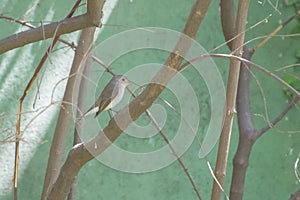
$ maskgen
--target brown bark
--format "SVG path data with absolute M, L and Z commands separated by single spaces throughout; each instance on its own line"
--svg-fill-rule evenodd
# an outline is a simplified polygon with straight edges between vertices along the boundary
M 230 69 L 228 78 L 228 82 L 226 94 L 225 117 L 223 126 L 220 137 L 216 164 L 215 173 L 218 183 L 215 180 L 213 184 L 213 189 L 211 199 L 214 200 L 220 200 L 222 196 L 222 188 L 220 188 L 219 183 L 223 188 L 226 172 L 227 162 L 230 143 L 231 134 L 232 130 L 232 125 L 235 111 L 236 99 L 240 67 L 240 61 L 235 60 L 231 60 L 230 65 Z M 235 25 L 236 29 L 234 33 L 238 33 L 237 34 L 233 41 L 232 46 L 233 55 L 241 57 L 243 53 L 243 45 L 244 41 L 245 31 L 249 2 L 248 0 L 239 0 L 238 12 L 237 17 Z
M 76 50 L 70 73 L 62 103 L 60 111 L 50 149 L 47 168 L 44 183 L 42 195 L 41 199 L 46 199 L 51 188 L 58 176 L 64 154 L 66 140 L 72 120 L 73 105 L 77 103 L 72 101 L 78 97 L 79 84 L 81 79 L 81 75 L 85 64 L 85 62 L 92 47 L 93 41 L 93 35 L 95 31 L 95 27 L 89 29 L 85 29 L 82 33 L 80 37 L 78 46 Z M 105 1 L 100 0 L 98 1 L 89 0 L 88 5 L 87 16 L 89 16 L 89 20 L 99 25 L 100 19 L 91 19 L 91 17 L 102 17 L 101 11 Z M 98 9 L 91 9 L 91 7 L 96 8 Z M 92 12 L 97 12 L 101 14 L 99 14 Z
M 95 137 L 88 141 L 75 146 L 69 153 L 66 161 L 62 167 L 59 176 L 52 189 L 49 195 L 49 199 L 64 199 L 68 193 L 71 184 L 82 166 L 87 162 L 104 151 L 115 139 L 119 137 L 122 132 L 130 123 L 138 118 L 142 113 L 146 111 L 160 94 L 171 79 L 175 76 L 186 53 L 192 42 L 185 39 L 185 37 L 181 37 L 176 46 L 173 52 L 167 60 L 165 67 L 162 68 L 151 81 L 151 82 L 140 95 L 135 98 L 132 102 L 116 114 L 114 118 L 110 120 L 109 124 Z M 208 8 L 210 1 L 208 0 L 197 0 L 192 9 L 190 15 L 183 32 L 185 34 L 192 38 L 194 38 L 199 28 L 201 22 Z

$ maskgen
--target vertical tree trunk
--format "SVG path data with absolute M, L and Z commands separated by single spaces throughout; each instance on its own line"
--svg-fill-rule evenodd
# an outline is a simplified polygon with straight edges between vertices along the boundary
M 218 183 L 214 180 L 211 200 L 220 200 L 222 196 L 222 190 L 219 185 L 219 184 L 223 187 L 224 183 L 224 179 L 226 174 L 226 170 L 230 143 L 231 134 L 232 130 L 232 126 L 235 110 L 237 92 L 240 67 L 241 62 L 237 60 L 231 60 L 230 65 L 230 69 L 228 78 L 228 82 L 226 95 L 225 116 L 223 128 L 221 133 L 216 164 L 215 173 Z M 238 11 L 235 28 L 236 27 L 235 33 L 237 34 L 233 41 L 232 47 L 233 55 L 239 56 L 241 57 L 243 53 L 243 46 L 245 34 L 245 30 L 248 12 L 249 0 L 239 0 Z

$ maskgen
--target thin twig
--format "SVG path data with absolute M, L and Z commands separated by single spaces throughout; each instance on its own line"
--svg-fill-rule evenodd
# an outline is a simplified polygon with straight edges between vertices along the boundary
M 198 188 L 197 190 L 197 186 L 191 175 L 181 159 L 177 153 L 175 149 L 167 137 L 163 132 L 159 126 L 159 125 L 155 119 L 152 115 L 150 111 L 147 109 L 145 112 L 147 116 L 150 120 L 163 139 L 165 141 L 172 153 L 176 158 L 176 159 L 188 178 L 196 194 L 198 199 L 201 200 L 201 198 Z M 100 59 L 93 55 L 92 58 L 103 67 L 105 68 L 105 70 L 114 76 L 115 75 L 110 68 L 111 67 L 106 66 Z M 134 99 L 137 96 L 128 88 L 127 89 Z M 164 102 L 169 105 L 169 103 L 165 101 Z
M 267 126 L 257 131 L 258 136 L 256 137 L 260 137 L 263 133 L 267 132 L 267 131 L 275 126 L 289 111 L 290 110 L 296 105 L 300 98 L 299 97 L 295 97 L 286 107 L 275 119 L 270 122 L 268 122 Z
M 42 58 L 35 71 L 33 75 L 27 85 L 19 101 L 18 111 L 17 115 L 16 132 L 16 137 L 15 152 L 15 156 L 14 175 L 14 195 L 16 200 L 17 198 L 17 193 L 18 179 L 18 175 L 19 155 L 19 149 L 20 131 L 21 121 L 21 117 L 23 102 L 28 93 L 37 77 L 41 69 L 48 57 L 48 53 L 50 53 L 52 49 L 53 46 L 50 46 Z M 52 41 L 55 43 L 57 42 L 57 38 L 56 38 Z
M 146 113 L 146 114 L 153 124 L 160 134 L 161 136 L 167 144 L 169 148 L 172 152 L 173 154 L 176 158 L 179 164 L 185 173 L 189 180 L 196 194 L 198 199 L 200 200 L 202 199 L 200 195 L 199 191 L 195 182 L 188 170 L 185 166 L 183 162 L 179 156 L 178 155 L 175 149 L 172 145 L 169 140 L 166 136 L 161 130 L 157 122 L 151 114 L 147 108 Z
M 222 43 L 211 50 L 208 52 L 211 53 L 222 47 L 227 44 L 227 46 L 229 46 L 230 50 L 232 47 L 232 41 L 238 37 L 242 34 L 243 34 L 258 26 L 263 23 L 267 20 L 272 16 L 271 14 L 259 21 L 249 27 L 244 31 L 235 35 L 232 34 L 230 30 L 234 28 L 232 26 L 231 28 L 231 23 L 229 19 L 231 18 L 230 14 L 228 13 L 233 12 L 232 10 L 234 6 L 230 6 L 232 2 L 228 0 L 224 1 L 222 0 L 221 3 L 221 8 L 222 6 L 223 7 L 222 4 L 228 4 L 230 5 L 225 5 L 225 7 L 229 7 L 230 9 L 226 8 L 224 12 L 223 9 L 223 8 L 221 10 L 221 14 L 224 15 L 224 18 L 226 20 L 222 20 L 222 29 L 223 29 L 226 42 Z M 262 36 L 260 37 L 257 37 L 253 39 L 249 41 L 252 41 L 260 38 L 264 38 L 268 36 Z M 245 42 L 245 43 L 238 47 L 239 48 L 243 47 L 250 42 Z M 229 16 L 225 17 L 227 14 Z M 293 35 L 298 35 L 296 34 L 295 34 Z
M 281 24 L 271 33 L 260 43 L 254 48 L 254 51 L 256 51 L 260 48 L 267 42 L 277 33 L 289 23 L 294 19 L 300 15 L 300 12 L 298 12 L 293 16 L 291 17 L 287 20 Z
M 264 105 L 265 117 L 264 117 L 268 125 L 271 126 L 271 124 L 269 114 L 267 103 L 267 101 L 264 90 L 260 82 L 254 73 L 246 66 L 245 65 L 246 69 L 246 71 L 247 69 L 255 81 L 257 86 L 259 89 L 262 99 L 263 105 Z
M 164 89 L 163 85 L 167 85 L 170 80 L 175 76 L 183 60 L 183 56 L 186 55 L 193 41 L 185 41 L 182 36 L 177 43 L 173 51 L 168 58 L 165 64 L 166 67 L 162 67 L 160 71 L 153 77 L 152 81 L 141 94 L 136 97 L 132 102 L 117 113 L 110 121 L 107 126 L 94 137 L 87 141 L 77 145 L 70 151 L 65 162 L 61 168 L 60 173 L 49 194 L 49 199 L 64 199 L 66 196 L 71 184 L 81 168 L 85 164 L 96 156 L 100 154 L 117 139 L 125 128 L 149 108 L 156 98 L 161 94 Z M 204 1 L 200 0 L 197 0 L 191 10 L 190 15 L 186 23 L 183 33 L 187 35 L 191 38 L 195 38 L 201 23 L 208 9 L 210 2 L 209 0 Z M 160 84 L 157 84 L 158 79 Z
M 204 55 L 200 55 L 197 57 L 192 59 L 181 65 L 180 70 L 184 68 L 194 62 L 196 62 L 208 57 L 222 58 L 235 59 L 239 60 L 244 63 L 250 66 L 254 67 L 259 70 L 271 77 L 278 81 L 280 83 L 293 93 L 300 98 L 300 92 L 287 83 L 282 79 L 278 76 L 269 70 L 265 68 L 260 65 L 250 61 L 241 57 L 229 54 L 202 54 Z
M 2 14 L 0 14 L 0 19 L 4 19 L 10 21 L 15 22 L 21 25 L 31 28 L 36 28 L 35 26 L 25 21 L 17 19 L 12 17 L 6 16 Z

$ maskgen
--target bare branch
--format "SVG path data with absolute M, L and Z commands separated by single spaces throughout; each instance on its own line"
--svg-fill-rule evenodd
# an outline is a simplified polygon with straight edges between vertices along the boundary
M 55 131 L 51 146 L 50 151 L 44 184 L 43 189 L 42 195 L 42 199 L 46 199 L 51 188 L 54 182 L 56 181 L 60 168 L 64 153 L 65 143 L 67 136 L 68 130 L 70 126 L 72 119 L 72 106 L 69 102 L 73 102 L 73 99 L 77 99 L 78 95 L 79 85 L 81 78 L 81 74 L 83 70 L 85 62 L 92 47 L 93 41 L 93 36 L 95 31 L 95 27 L 89 29 L 85 29 L 82 33 L 80 37 L 78 46 L 75 52 L 75 54 L 65 92 L 62 105 L 61 104 L 62 109 L 60 111 Z M 93 1 L 93 5 L 97 4 L 104 1 Z M 102 8 L 97 11 L 101 12 Z M 102 7 L 105 3 L 101 3 Z
M 285 81 L 275 74 L 262 66 L 252 62 L 251 61 L 241 57 L 229 54 L 204 54 L 190 60 L 182 65 L 181 64 L 181 69 L 182 69 L 187 66 L 191 63 L 195 62 L 208 57 L 225 58 L 231 59 L 235 59 L 239 60 L 243 63 L 244 63 L 248 66 L 250 66 L 255 67 L 255 68 L 278 81 L 278 82 L 284 86 L 294 94 L 298 97 L 300 98 L 300 92 L 287 83 Z
M 35 71 L 27 85 L 19 101 L 18 111 L 17 115 L 16 132 L 16 137 L 15 152 L 15 156 L 14 175 L 14 194 L 16 200 L 17 198 L 18 178 L 18 174 L 19 156 L 19 148 L 20 132 L 21 122 L 21 118 L 23 103 L 24 100 L 32 86 L 44 64 L 52 50 L 53 46 L 54 45 L 50 45 L 42 58 Z M 58 39 L 58 37 L 56 37 L 53 42 L 56 43 Z
M 154 117 L 152 115 L 148 108 L 146 111 L 147 118 L 148 117 L 158 132 L 159 132 L 163 139 L 165 141 L 172 152 L 173 154 L 176 158 L 179 164 L 185 173 L 189 180 L 199 200 L 200 199 L 201 199 L 200 193 L 194 180 L 193 179 L 192 175 L 191 175 L 181 159 L 177 153 L 175 149 L 163 131 L 162 131 Z M 103 67 L 105 68 L 105 70 L 114 76 L 115 75 L 110 68 L 103 63 L 100 59 L 95 56 L 92 56 L 93 60 L 94 60 L 98 63 Z M 127 89 L 134 99 L 137 96 L 128 88 Z M 162 99 L 164 102 L 174 110 L 175 110 L 173 106 L 166 101 Z
M 15 22 L 21 25 L 31 28 L 36 28 L 35 26 L 25 21 L 11 17 L 3 15 L 4 14 L 0 14 L 0 19 L 4 19 L 10 21 Z
M 224 118 L 224 122 L 220 137 L 216 164 L 215 171 L 215 175 L 218 181 L 218 182 L 214 181 L 213 186 L 212 195 L 211 200 L 220 200 L 222 196 L 222 191 L 219 184 L 224 188 L 224 181 L 226 172 L 227 162 L 231 136 L 233 120 L 235 111 L 237 90 L 239 77 L 240 67 L 241 62 L 236 60 L 231 60 L 230 65 L 226 95 L 226 100 Z M 232 51 L 234 51 L 234 56 L 241 57 L 243 53 L 243 48 L 245 33 L 247 17 L 248 12 L 249 0 L 240 0 L 238 7 L 238 12 L 235 25 L 235 33 L 239 35 L 233 40 L 232 47 Z
M 176 46 L 173 52 L 167 60 L 165 67 L 162 68 L 151 81 L 151 82 L 140 95 L 135 98 L 131 103 L 118 112 L 105 128 L 95 137 L 88 141 L 77 145 L 70 151 L 66 161 L 61 169 L 60 174 L 49 195 L 49 199 L 64 199 L 68 192 L 71 184 L 82 166 L 87 162 L 103 152 L 114 141 L 119 137 L 121 133 L 130 123 L 138 118 L 142 113 L 146 111 L 163 90 L 165 85 L 176 75 L 184 56 L 187 52 L 192 42 L 187 42 L 182 36 Z M 197 0 L 192 9 L 190 15 L 183 32 L 190 37 L 194 38 L 208 8 L 210 1 L 201 0 Z
M 73 102 L 74 99 L 77 99 L 78 93 L 75 88 L 79 88 L 79 85 L 84 64 L 91 49 L 93 41 L 93 34 L 96 28 L 92 28 L 91 32 L 86 33 L 85 30 L 81 35 L 78 46 L 76 50 L 72 66 L 70 73 L 70 77 L 68 80 L 63 100 L 56 127 L 51 146 L 50 151 L 44 185 L 42 196 L 42 199 L 46 199 L 48 191 L 50 191 L 51 187 L 56 180 L 59 172 L 64 153 L 66 139 L 72 119 L 72 105 L 64 102 Z M 86 36 L 87 33 L 89 37 Z M 71 76 L 73 74 L 76 76 Z
M 0 14 L 0 20 L 1 18 L 4 19 L 8 20 L 14 22 L 15 22 L 21 25 L 25 26 L 29 28 L 36 28 L 35 26 L 30 23 L 27 22 L 22 20 L 17 19 L 12 17 L 6 16 L 2 14 Z M 76 47 L 74 43 L 71 43 L 65 40 L 61 39 L 59 39 L 59 41 L 67 45 L 73 49 L 74 51 L 76 48 Z
M 183 170 L 190 182 L 196 194 L 198 199 L 201 200 L 201 198 L 199 190 L 198 191 L 197 186 L 193 178 L 189 172 L 185 165 L 181 159 L 178 155 L 175 149 L 172 145 L 169 140 L 166 136 L 161 130 L 157 122 L 153 117 L 149 111 L 150 110 L 146 110 L 146 113 L 149 118 L 154 125 L 155 127 L 159 132 L 161 136 L 167 144 L 173 154 L 178 162 L 180 166 Z
M 274 127 L 292 108 L 296 105 L 300 98 L 299 97 L 295 97 L 277 117 L 272 121 L 267 124 L 267 126 L 257 131 L 257 137 L 259 137 L 270 129 Z
M 250 100 L 249 96 L 250 74 L 249 65 L 243 62 L 242 61 L 241 67 L 239 81 L 237 101 L 237 114 L 239 130 L 239 135 L 238 148 L 234 157 L 233 164 L 233 173 L 231 181 L 230 192 L 230 199 L 241 199 L 243 194 L 244 188 L 245 177 L 244 175 L 247 169 L 248 164 L 249 160 L 249 157 L 254 140 L 252 138 L 255 133 L 250 112 Z M 249 51 L 246 47 L 242 58 L 249 60 L 252 56 L 255 51 Z
M 62 21 L 50 23 L 50 24 L 40 26 L 40 27 L 28 30 L 23 32 L 17 33 L 1 40 L 0 41 L 0 54 L 4 53 L 10 50 L 35 42 L 64 34 L 69 33 L 85 28 L 94 26 L 89 17 L 86 13 L 82 15 L 78 16 L 62 20 Z
M 102 23 L 101 24 L 102 14 L 102 9 L 104 5 L 105 1 L 106 0 L 96 0 L 98 1 L 92 0 L 87 0 L 87 13 L 90 17 L 93 24 L 97 27 L 101 27 Z
M 283 23 L 281 24 L 270 34 L 260 43 L 254 48 L 254 51 L 258 50 L 260 48 L 266 43 L 274 36 L 289 23 L 294 19 L 298 17 L 300 15 L 300 11 L 298 12 L 293 16 L 291 17 Z
M 250 59 L 252 52 L 247 50 L 244 53 L 245 58 L 234 57 L 236 59 L 240 59 L 242 62 L 244 67 L 242 67 L 240 75 L 239 88 L 238 100 L 237 101 L 238 107 L 239 133 L 240 134 L 238 148 L 234 159 L 233 172 L 230 193 L 230 199 L 242 199 L 243 194 L 244 190 L 244 185 L 246 176 L 246 172 L 252 148 L 255 141 L 262 132 L 260 133 L 254 129 L 253 124 L 251 118 L 249 103 L 249 70 L 247 66 L 252 66 L 260 70 L 268 75 L 270 75 L 288 88 L 295 93 L 297 93 L 297 91 L 279 77 L 262 67 L 251 62 L 246 59 Z M 287 107 L 277 119 L 278 120 L 288 111 Z M 290 199 L 296 199 L 297 196 L 299 196 L 299 192 L 293 195 Z M 228 55 L 228 58 L 233 57 L 233 55 Z M 218 55 L 210 55 L 214 57 Z M 246 54 L 250 53 L 250 55 Z M 299 98 L 299 94 L 297 97 Z
M 283 116 L 293 107 L 294 103 L 292 103 L 270 124 L 268 120 L 268 126 L 260 131 L 258 131 L 254 128 L 251 116 L 250 106 L 249 87 L 250 72 L 248 63 L 242 62 L 240 74 L 238 93 L 237 106 L 238 117 L 239 133 L 239 141 L 237 150 L 233 160 L 233 171 L 230 190 L 230 199 L 242 199 L 243 196 L 247 169 L 250 157 L 251 152 L 253 145 L 258 138 L 260 136 L 266 131 L 282 119 Z M 245 45 L 245 50 L 243 55 L 243 59 L 250 60 L 254 51 L 262 46 L 282 28 L 293 19 L 296 15 L 291 18 L 281 25 L 273 32 L 262 42 L 254 49 L 250 51 Z M 269 74 L 275 75 L 270 72 Z

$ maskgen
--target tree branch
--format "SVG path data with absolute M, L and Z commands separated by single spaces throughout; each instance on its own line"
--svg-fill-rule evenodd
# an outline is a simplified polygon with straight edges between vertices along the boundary
M 233 161 L 233 170 L 230 191 L 230 199 L 235 200 L 239 200 L 243 198 L 244 189 L 246 177 L 246 173 L 249 162 L 251 152 L 253 145 L 258 138 L 265 132 L 271 128 L 282 119 L 285 114 L 294 106 L 296 99 L 293 100 L 282 113 L 264 128 L 258 131 L 254 127 L 251 115 L 250 106 L 249 88 L 250 80 L 250 67 L 247 63 L 243 62 L 241 66 L 240 76 L 239 83 L 237 101 L 238 127 L 239 125 L 239 138 L 238 147 L 235 155 Z M 266 39 L 255 48 L 251 50 L 245 46 L 244 49 L 243 59 L 251 60 L 251 58 L 254 52 L 265 43 L 281 29 L 277 28 L 274 32 L 269 35 Z M 293 18 L 290 18 L 285 24 L 286 24 Z M 266 74 L 272 74 L 270 71 Z M 283 25 L 279 27 L 283 28 Z
M 168 83 L 177 73 L 184 56 L 191 44 L 185 37 L 181 37 L 178 42 L 173 52 L 167 60 L 165 65 L 156 75 L 151 81 L 151 82 L 140 95 L 135 98 L 132 102 L 121 110 L 111 119 L 109 123 L 97 136 L 86 142 L 76 145 L 69 153 L 66 161 L 62 167 L 59 176 L 52 189 L 49 195 L 49 199 L 55 199 L 57 200 L 65 198 L 69 190 L 71 184 L 82 166 L 87 162 L 103 152 L 114 141 L 118 138 L 123 130 L 125 130 L 128 125 L 139 117 L 142 113 L 146 111 L 160 94 Z M 183 33 L 192 38 L 194 38 L 204 17 L 210 3 L 210 0 L 197 0 L 192 9 L 188 20 L 184 29 Z
M 84 66 L 86 60 L 91 49 L 93 41 L 93 34 L 96 28 L 92 28 L 89 32 L 83 31 L 79 40 L 78 46 L 76 50 L 72 66 L 66 88 L 64 96 L 56 126 L 55 132 L 52 140 L 46 173 L 43 191 L 42 195 L 42 199 L 46 198 L 48 191 L 50 191 L 51 187 L 56 180 L 59 172 L 62 160 L 63 159 L 66 140 L 68 134 L 72 119 L 73 108 L 72 104 L 74 105 L 77 103 L 72 101 L 78 97 L 78 91 L 74 88 L 79 88 L 79 84 Z
M 0 54 L 4 53 L 8 51 L 25 45 L 57 36 L 64 34 L 70 33 L 75 31 L 94 26 L 99 27 L 101 26 L 102 8 L 105 1 L 93 0 L 88 0 L 88 9 L 87 13 L 82 15 L 70 18 L 67 18 L 58 22 L 54 22 L 46 25 L 41 26 L 37 28 L 31 27 L 32 29 L 15 34 L 8 37 L 0 40 Z M 27 23 L 18 22 L 24 25 L 29 26 Z M 72 10 L 72 15 L 74 12 Z
M 96 27 L 101 27 L 102 23 L 101 22 L 102 16 L 103 10 L 102 12 L 103 5 L 104 7 L 105 0 L 96 1 L 94 0 L 87 0 L 87 14 L 89 15 L 92 22 Z
M 222 28 L 225 39 L 230 50 L 234 50 L 232 48 L 232 40 L 236 34 L 236 27 L 234 13 L 234 5 L 233 0 L 221 0 L 220 2 L 221 20 Z
M 281 84 L 298 97 L 300 98 L 300 92 L 296 89 L 294 88 L 278 76 L 272 72 L 260 65 L 254 63 L 249 60 L 245 59 L 241 57 L 230 54 L 202 54 L 204 55 L 199 55 L 199 56 L 188 61 L 181 66 L 182 69 L 187 66 L 194 62 L 198 61 L 202 59 L 210 57 L 221 58 L 235 59 L 240 61 L 248 66 L 250 66 L 254 67 L 260 71 L 273 78 Z
M 236 99 L 238 84 L 240 65 L 241 62 L 236 60 L 231 60 L 230 65 L 226 95 L 225 113 L 224 122 L 220 137 L 215 171 L 215 175 L 218 181 L 218 182 L 214 181 L 213 186 L 212 195 L 211 200 L 217 200 L 221 199 L 222 195 L 222 190 L 219 186 L 219 183 L 224 188 L 224 180 L 226 173 L 227 162 L 231 136 L 233 120 L 235 111 Z M 247 17 L 248 12 L 249 0 L 239 0 L 238 11 L 236 22 L 235 25 L 236 26 L 235 33 L 238 34 L 234 39 L 232 45 L 232 49 L 234 56 L 241 57 L 243 53 L 243 46 L 245 34 L 246 25 Z
M 252 121 L 250 109 L 250 99 L 249 94 L 250 76 L 249 65 L 243 62 L 241 66 L 238 91 L 237 100 L 237 114 L 239 130 L 239 136 L 238 147 L 233 162 L 233 170 L 230 189 L 230 199 L 236 200 L 238 199 L 242 199 L 244 188 L 245 180 L 245 176 L 249 161 L 251 150 L 254 143 L 255 139 L 254 140 L 256 133 Z M 249 50 L 246 47 L 243 56 L 244 59 L 250 60 L 254 52 Z
M 161 129 L 158 124 L 155 118 L 154 118 L 148 108 L 146 111 L 147 118 L 148 117 L 152 123 L 163 139 L 167 144 L 169 148 L 173 154 L 176 158 L 180 166 L 183 170 L 190 182 L 199 200 L 200 199 L 201 199 L 200 193 L 194 180 L 192 176 L 178 154 L 177 154 L 176 150 L 170 142 L 166 135 Z M 95 56 L 92 56 L 93 59 L 99 64 L 108 72 L 114 76 L 115 75 L 110 68 L 103 63 L 100 59 Z M 134 99 L 137 96 L 128 88 L 127 89 Z
M 84 108 L 85 102 L 87 95 L 87 79 L 84 77 L 87 77 L 89 73 L 92 59 L 90 53 L 85 63 L 85 64 L 81 80 L 80 79 L 80 83 L 78 97 L 77 103 L 78 102 L 77 106 L 76 119 L 78 119 L 82 118 L 82 111 Z M 75 123 L 73 146 L 74 146 L 82 142 L 80 136 L 81 134 L 82 136 L 82 124 L 79 120 L 79 123 Z M 92 40 L 95 30 L 94 26 L 93 28 L 88 28 L 83 30 L 82 35 L 86 38 L 82 40 L 86 42 L 88 43 L 86 44 L 91 43 L 92 43 L 91 38 Z M 77 176 L 76 176 L 73 182 L 67 198 L 69 200 L 74 200 L 76 199 L 77 181 Z
M 85 28 L 94 26 L 94 25 L 87 14 L 83 14 L 83 15 L 78 16 L 62 20 L 62 21 L 50 23 L 51 24 L 44 25 L 37 28 L 31 29 L 23 32 L 17 33 L 1 40 L 0 41 L 0 54 L 4 53 L 10 50 L 35 42 L 64 34 L 73 32 Z
M 78 95 L 79 85 L 81 79 L 81 75 L 84 67 L 85 62 L 92 47 L 93 41 L 93 36 L 95 31 L 95 27 L 84 30 L 80 37 L 78 46 L 75 52 L 75 54 L 65 92 L 59 115 L 57 122 L 55 131 L 51 146 L 50 151 L 46 173 L 43 189 L 42 195 L 42 199 L 46 199 L 51 188 L 53 184 L 56 180 L 58 176 L 64 153 L 64 151 L 67 135 L 68 134 L 72 119 L 72 105 L 76 104 L 72 99 L 77 99 Z M 104 6 L 104 0 L 99 0 L 97 1 L 88 1 L 89 5 L 87 6 L 93 6 L 99 8 L 99 5 Z M 99 19 L 93 19 L 89 21 L 102 21 Z M 102 15 L 92 14 L 93 17 Z M 97 11 L 101 12 L 102 8 Z M 90 14 L 85 16 L 91 16 Z M 68 188 L 68 192 L 71 190 Z
M 300 15 L 300 11 L 298 11 L 295 15 L 291 17 L 287 20 L 281 24 L 271 33 L 261 42 L 254 48 L 254 51 L 256 51 L 260 48 L 265 44 L 274 36 L 282 29 L 294 19 L 298 17 Z
M 32 29 L 37 27 L 35 27 L 35 26 L 28 22 L 18 19 L 12 17 L 6 16 L 2 14 L 0 14 L 0 19 L 5 19 L 9 21 L 14 22 L 21 25 L 25 26 Z M 63 39 L 59 38 L 59 41 L 67 45 L 73 49 L 74 51 L 76 48 L 76 47 L 74 43 L 71 43 Z
M 233 200 L 242 198 L 245 179 L 246 171 L 248 164 L 249 158 L 252 148 L 252 146 L 257 138 L 259 137 L 258 131 L 254 129 L 251 118 L 249 104 L 250 104 L 248 91 L 249 85 L 249 67 L 251 66 L 263 72 L 268 76 L 272 77 L 296 95 L 296 98 L 300 98 L 300 92 L 291 86 L 275 74 L 261 66 L 250 61 L 246 59 L 246 58 L 250 59 L 253 52 L 255 51 L 245 48 L 244 56 L 245 58 L 242 58 L 234 55 L 220 54 L 209 54 L 201 55 L 188 61 L 181 66 L 183 68 L 192 63 L 208 57 L 225 58 L 232 59 L 236 59 L 240 60 L 243 65 L 240 72 L 239 86 L 238 91 L 239 91 L 238 96 L 237 104 L 239 125 L 239 132 L 240 136 L 239 141 L 237 152 L 234 159 L 234 166 L 232 178 L 230 198 Z
M 280 114 L 272 121 L 268 123 L 267 122 L 267 126 L 257 131 L 257 137 L 260 137 L 263 133 L 267 132 L 267 131 L 275 126 L 289 111 L 291 109 L 296 105 L 300 98 L 298 97 L 296 97 L 292 99 L 292 100 Z

